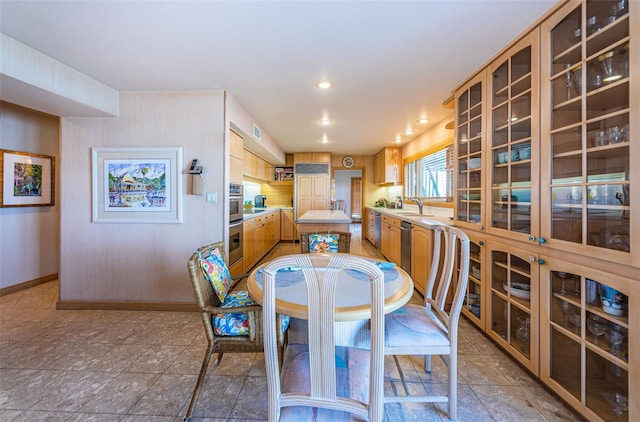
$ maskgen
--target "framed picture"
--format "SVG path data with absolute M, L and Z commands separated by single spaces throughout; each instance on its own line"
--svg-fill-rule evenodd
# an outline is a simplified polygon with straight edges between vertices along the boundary
M 97 223 L 182 223 L 182 183 L 181 178 L 182 148 L 173 147 L 125 148 L 95 147 L 92 150 L 92 222 Z
M 53 206 L 55 201 L 55 158 L 51 156 L 1 149 L 0 154 L 0 166 L 2 170 L 0 177 L 0 207 Z

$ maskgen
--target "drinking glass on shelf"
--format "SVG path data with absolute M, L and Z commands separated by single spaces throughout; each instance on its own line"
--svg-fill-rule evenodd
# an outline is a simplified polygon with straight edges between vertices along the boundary
M 569 310 L 570 306 L 568 302 L 563 300 L 562 302 L 561 300 L 561 308 L 564 315 L 564 319 L 563 326 L 566 327 L 570 327 L 569 318 Z
M 618 419 L 622 414 L 624 412 L 628 411 L 628 398 L 620 393 L 603 391 L 602 394 L 608 403 L 612 408 L 613 411 Z
M 568 69 L 572 66 L 569 64 L 566 65 L 567 70 L 565 74 L 565 85 L 567 89 L 567 100 L 570 100 L 572 97 L 571 92 L 571 88 L 573 84 L 573 78 L 574 80 L 573 72 L 569 70 Z
M 606 327 L 601 318 L 593 315 L 587 320 L 587 327 L 589 331 L 594 337 L 594 342 L 593 340 L 594 345 L 599 345 L 599 336 L 603 335 L 606 329 Z
M 611 346 L 610 351 L 614 356 L 619 356 L 620 346 L 624 339 L 624 335 L 618 331 L 611 329 L 607 329 L 604 334 L 605 337 Z

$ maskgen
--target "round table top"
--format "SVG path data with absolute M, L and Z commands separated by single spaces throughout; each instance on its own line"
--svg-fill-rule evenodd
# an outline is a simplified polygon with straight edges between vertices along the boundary
M 352 270 L 345 270 L 340 277 L 339 283 L 340 289 L 336 297 L 336 321 L 362 320 L 370 318 L 370 291 L 369 280 L 365 274 Z M 307 319 L 307 304 L 306 289 L 302 272 L 294 270 L 280 270 L 276 277 L 277 288 L 276 293 L 276 308 L 279 313 L 302 319 Z M 385 292 L 384 314 L 389 313 L 399 308 L 409 301 L 413 293 L 413 282 L 410 276 L 399 266 L 390 264 L 378 259 L 362 257 L 376 263 L 382 263 L 380 266 L 385 278 L 384 288 Z M 257 303 L 262 304 L 262 267 L 266 266 L 268 261 L 252 271 L 247 282 L 249 294 Z

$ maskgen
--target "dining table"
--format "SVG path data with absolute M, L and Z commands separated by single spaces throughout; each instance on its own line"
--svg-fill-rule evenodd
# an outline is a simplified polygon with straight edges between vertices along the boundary
M 357 347 L 368 347 L 369 333 L 364 328 L 370 318 L 370 288 L 368 275 L 355 270 L 342 270 L 338 282 L 339 288 L 336 294 L 336 328 L 335 332 L 337 345 Z M 289 329 L 289 341 L 293 343 L 306 342 L 307 297 L 303 274 L 299 268 L 284 268 L 276 273 L 276 312 L 292 317 Z M 384 276 L 384 314 L 390 313 L 400 308 L 412 298 L 414 288 L 413 281 L 409 274 L 396 264 L 382 260 L 363 256 L 381 269 Z M 251 272 L 247 280 L 248 293 L 257 303 L 262 304 L 262 291 L 263 269 L 270 262 L 265 262 Z

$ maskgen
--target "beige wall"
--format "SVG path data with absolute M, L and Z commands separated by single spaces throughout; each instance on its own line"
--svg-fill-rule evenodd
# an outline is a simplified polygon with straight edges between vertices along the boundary
M 133 301 L 156 302 L 191 302 L 195 300 L 186 268 L 187 259 L 198 246 L 223 239 L 224 196 L 224 91 L 201 91 L 197 92 L 120 92 L 120 116 L 116 118 L 101 117 L 61 118 L 61 156 L 64 160 L 62 173 L 60 295 L 61 301 Z M 95 224 L 91 222 L 91 147 L 126 147 L 183 146 L 183 162 L 177 166 L 183 173 L 183 181 L 180 194 L 184 195 L 182 224 Z M 218 203 L 205 203 L 205 196 L 188 195 L 189 177 L 185 174 L 192 158 L 198 158 L 205 169 L 204 191 L 218 193 Z
M 58 272 L 59 262 L 59 205 L 60 201 L 59 176 L 59 118 L 4 102 L 0 102 L 0 148 L 11 150 L 54 156 L 56 169 L 55 186 L 55 206 L 38 207 L 0 208 L 0 288 L 3 288 L 53 275 Z

